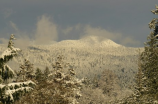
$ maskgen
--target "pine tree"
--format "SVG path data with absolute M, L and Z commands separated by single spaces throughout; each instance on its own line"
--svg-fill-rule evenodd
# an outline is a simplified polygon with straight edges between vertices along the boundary
M 9 79 L 10 79 L 14 78 L 16 75 L 16 73 L 7 65 L 7 61 L 8 62 L 18 55 L 18 54 L 21 50 L 19 48 L 15 48 L 14 45 L 13 40 L 15 39 L 13 34 L 12 33 L 9 41 L 8 46 L 8 47 L 2 54 L 0 58 L 0 77 L 2 81 L 2 83 L 0 85 L 0 101 L 4 104 L 11 104 L 15 102 L 15 100 L 19 100 L 21 98 L 19 97 L 23 95 L 27 92 L 28 92 L 33 89 L 33 88 L 35 84 L 35 83 L 30 80 L 30 81 L 14 83 L 11 82 L 10 84 Z
M 158 19 L 156 19 L 154 18 L 149 24 L 149 28 L 153 30 L 147 38 L 147 42 L 145 44 L 144 50 L 141 54 L 139 51 L 138 66 L 138 72 L 136 76 L 136 84 L 134 87 L 134 92 L 131 96 L 127 97 L 122 100 L 121 104 L 134 104 L 132 103 L 139 104 L 157 104 L 158 96 L 158 75 L 157 77 L 158 71 L 158 36 Z M 152 10 L 152 13 L 157 14 L 158 12 L 158 8 L 156 5 L 156 10 Z
M 141 57 L 142 59 L 140 50 L 138 50 L 139 55 L 138 58 L 138 71 L 135 77 L 136 84 L 134 86 L 133 92 L 134 92 L 133 94 L 129 96 L 124 99 L 123 100 L 122 104 L 127 104 L 125 103 L 131 104 L 135 103 L 136 104 L 144 104 L 148 102 L 147 99 L 148 101 L 146 94 L 145 94 L 147 90 L 146 85 L 145 87 L 146 77 L 145 78 L 144 74 L 142 70 L 142 64 Z
M 143 71 L 142 73 L 142 69 L 141 54 L 139 49 L 138 63 L 138 71 L 135 78 L 136 80 L 136 85 L 134 87 L 134 94 L 133 95 L 134 99 L 132 101 L 140 103 L 143 103 L 144 101 L 144 95 L 146 91 L 146 87 L 143 85 L 145 85 L 146 77 L 145 78 Z
M 147 42 L 145 44 L 144 51 L 140 54 L 139 52 L 138 65 L 138 72 L 136 76 L 136 84 L 134 87 L 134 93 L 131 95 L 123 99 L 116 103 L 121 104 L 158 104 L 158 18 L 154 18 L 149 24 L 149 28 L 153 30 L 147 38 Z M 156 10 L 155 10 L 150 11 L 154 14 L 158 14 L 158 7 L 156 4 Z
M 45 80 L 48 79 L 48 75 L 50 74 L 50 70 L 49 69 L 47 65 L 44 71 L 44 76 Z
M 16 104 L 20 104 L 24 102 L 26 103 L 24 104 L 78 104 L 77 99 L 80 98 L 81 94 L 80 96 L 81 81 L 76 78 L 75 77 L 75 73 L 71 66 L 67 65 L 68 69 L 67 71 L 64 69 L 67 69 L 65 63 L 64 65 L 63 59 L 60 55 L 57 59 L 57 61 L 52 65 L 55 71 L 49 74 L 48 73 L 48 78 L 45 80 L 44 74 L 38 69 L 36 71 L 35 75 L 36 75 L 35 79 L 38 80 L 38 84 L 36 88 L 31 94 L 26 96 L 19 102 Z M 46 68 L 47 71 L 44 71 L 44 73 L 47 73 L 48 69 Z
M 18 73 L 17 71 L 18 76 L 23 77 L 18 79 L 20 79 L 20 81 L 33 80 L 35 76 L 34 72 L 34 68 L 33 65 L 29 60 L 25 59 L 24 60 L 24 64 L 22 64 L 20 65 L 20 69 Z
M 44 76 L 41 70 L 42 69 L 37 68 L 35 74 L 35 79 L 39 84 L 42 80 L 43 81 Z
M 95 73 L 95 75 L 92 81 L 93 85 L 92 86 L 93 88 L 97 88 L 99 86 L 98 81 L 99 83 L 99 79 L 97 75 Z
M 67 64 L 69 66 L 68 73 L 64 73 L 63 67 L 67 65 L 63 65 L 63 58 L 62 56 L 58 56 L 57 58 L 57 62 L 54 64 L 53 65 L 54 70 L 55 68 L 55 73 L 54 82 L 56 86 L 54 95 L 53 95 L 55 99 L 54 100 L 60 104 L 78 104 L 77 100 L 75 100 L 81 97 L 80 91 L 81 87 L 82 83 L 81 85 L 81 80 L 77 80 L 79 79 L 75 78 L 75 74 L 74 70 L 71 66 Z
M 158 88 L 157 90 L 158 86 L 158 18 L 154 18 L 149 24 L 149 28 L 154 30 L 150 33 L 150 34 L 147 39 L 148 40 L 145 44 L 145 48 L 144 51 L 141 56 L 142 58 L 142 72 L 143 72 L 145 77 L 147 78 L 145 82 L 145 85 L 147 89 L 146 94 L 148 97 L 150 101 L 151 99 L 153 102 L 153 98 L 155 101 L 158 100 Z M 158 14 L 158 7 L 156 4 L 156 10 L 152 10 L 153 15 L 154 14 Z
M 109 70 L 106 69 L 104 70 L 103 71 L 100 78 L 98 82 L 98 87 L 103 90 L 103 94 L 105 94 L 109 96 L 112 96 L 115 89 L 119 89 L 117 76 L 114 74 L 115 73 Z

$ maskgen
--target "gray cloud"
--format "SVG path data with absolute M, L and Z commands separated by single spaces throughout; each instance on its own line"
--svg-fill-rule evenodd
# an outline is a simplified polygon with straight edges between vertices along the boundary
M 4 18 L 8 18 L 9 17 L 16 12 L 12 10 L 14 9 L 9 8 L 5 8 L 3 9 L 2 10 L 2 11 Z
M 7 38 L 6 34 L 11 33 L 17 34 L 13 31 L 21 31 L 19 33 L 26 35 L 32 36 L 31 40 L 35 39 L 37 44 L 49 44 L 49 42 L 43 40 L 50 40 L 48 41 L 54 40 L 77 39 L 85 34 L 83 29 L 87 24 L 93 27 L 101 27 L 101 29 L 105 30 L 111 33 L 113 31 L 118 34 L 123 34 L 124 37 L 130 37 L 125 39 L 130 40 L 132 37 L 132 40 L 138 39 L 142 43 L 145 41 L 147 36 L 150 32 L 147 28 L 142 26 L 146 25 L 146 27 L 153 17 L 154 17 L 150 10 L 154 9 L 157 2 L 156 0 L 142 0 L 144 1 L 138 0 L 44 0 L 46 1 L 40 0 L 28 0 L 24 1 L 18 0 L 8 2 L 6 1 L 1 1 L 0 6 L 0 31 L 1 36 Z M 50 35 L 51 29 L 47 27 L 47 31 L 50 31 L 49 34 L 45 37 L 42 34 L 46 34 L 46 30 L 45 26 L 50 26 L 54 28 L 54 34 L 58 34 L 52 36 Z M 115 41 L 121 44 L 133 44 L 132 47 L 135 44 L 131 42 Z M 7 25 L 8 21 L 12 21 L 11 25 L 12 29 L 5 29 L 9 27 Z M 78 29 L 74 27 L 78 24 L 82 24 L 85 26 Z M 106 36 L 112 39 L 114 39 L 118 36 L 108 36 Z M 40 16 L 38 20 L 37 25 L 36 22 L 37 16 Z M 42 14 L 48 14 L 49 16 L 41 16 Z M 41 25 L 43 20 L 45 25 Z M 59 26 L 63 27 L 60 29 L 57 27 Z M 33 32 L 28 32 L 33 29 Z M 53 20 L 50 18 L 53 17 Z M 41 34 L 41 35 L 37 35 L 37 34 Z M 143 44 L 139 45 L 142 46 Z M 46 38 L 47 37 L 51 38 Z
M 23 49 L 30 45 L 37 44 L 35 45 L 51 44 L 52 41 L 57 41 L 58 39 L 58 31 L 62 31 L 63 35 L 63 36 L 70 37 L 70 36 L 72 37 L 77 34 L 80 39 L 89 36 L 98 36 L 99 41 L 102 41 L 106 39 L 110 39 L 120 44 L 127 46 L 140 46 L 141 41 L 138 41 L 132 37 L 121 33 L 116 31 L 109 31 L 100 27 L 93 27 L 90 25 L 85 25 L 79 24 L 72 26 L 68 26 L 64 28 L 58 28 L 57 24 L 54 23 L 49 16 L 43 15 L 39 17 L 37 22 L 35 31 L 31 33 L 22 31 L 16 26 L 16 24 L 11 21 L 10 20 L 10 25 L 15 31 L 15 35 L 17 38 L 16 42 L 15 40 L 15 45 L 18 47 Z M 35 39 L 32 39 L 28 37 L 28 34 L 32 34 L 34 38 Z M 6 43 L 6 40 L 3 38 L 0 39 L 3 43 Z

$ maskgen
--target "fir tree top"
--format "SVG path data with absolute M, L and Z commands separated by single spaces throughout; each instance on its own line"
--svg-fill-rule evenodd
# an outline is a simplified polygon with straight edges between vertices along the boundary
M 153 33 L 154 37 L 155 35 L 157 39 L 158 38 L 157 34 L 158 36 L 158 18 L 154 18 L 149 24 L 149 28 L 152 29 L 154 29 Z M 158 15 L 158 6 L 156 4 L 156 10 L 151 10 L 152 13 Z
M 156 6 L 156 10 L 152 10 L 150 11 L 154 14 L 158 14 L 158 6 L 156 4 L 155 8 Z

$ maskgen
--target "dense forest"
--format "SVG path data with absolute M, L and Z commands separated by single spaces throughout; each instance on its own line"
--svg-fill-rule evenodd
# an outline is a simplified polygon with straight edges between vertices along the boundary
M 140 49 L 136 54 L 132 54 L 138 59 L 136 60 L 130 56 L 127 52 L 127 57 L 132 58 L 131 63 L 135 63 L 137 67 L 135 67 L 132 69 L 125 70 L 125 68 L 120 66 L 123 65 L 119 61 L 123 61 L 125 65 L 127 61 L 125 57 L 109 55 L 105 57 L 102 51 L 110 51 L 115 53 L 115 50 L 99 50 L 102 48 L 98 48 L 100 53 L 95 60 L 89 60 L 89 62 L 85 61 L 85 58 L 92 57 L 94 53 L 92 54 L 87 52 L 83 53 L 75 50 L 77 49 L 70 48 L 70 52 L 80 55 L 70 59 L 70 64 L 67 60 L 68 56 L 64 54 L 65 49 L 63 48 L 62 52 L 57 50 L 53 50 L 58 54 L 54 54 L 54 56 L 50 56 L 47 60 L 50 64 L 43 62 L 39 62 L 38 67 L 31 62 L 29 58 L 25 57 L 27 53 L 23 52 L 20 48 L 15 48 L 14 43 L 15 38 L 13 34 L 11 34 L 8 44 L 7 49 L 1 54 L 0 59 L 0 104 L 158 104 L 158 69 L 158 63 L 157 65 L 158 57 L 158 19 L 154 18 L 149 24 L 149 28 L 152 30 L 150 34 L 147 38 L 143 51 Z M 113 61 L 114 67 L 118 68 L 118 70 L 111 70 L 110 67 L 97 70 L 97 68 L 101 68 L 107 65 L 107 66 L 112 63 L 105 58 L 109 57 L 117 61 Z M 13 60 L 15 60 L 20 63 L 18 66 L 18 70 L 15 70 L 10 67 L 8 63 Z M 30 52 L 35 52 L 32 50 L 41 51 L 47 51 L 37 47 L 29 47 Z M 94 69 L 93 71 L 88 70 L 80 69 L 82 64 L 85 69 L 86 67 Z M 158 5 L 155 10 L 150 11 L 154 14 L 158 14 Z M 39 56 L 43 59 L 47 54 Z M 44 68 L 39 66 L 40 63 L 43 63 Z M 82 60 L 78 59 L 81 55 L 83 56 Z M 120 52 L 116 53 L 120 55 Z M 36 58 L 35 61 L 39 61 Z M 124 47 L 122 50 L 124 51 Z M 133 67 L 132 65 L 129 67 Z

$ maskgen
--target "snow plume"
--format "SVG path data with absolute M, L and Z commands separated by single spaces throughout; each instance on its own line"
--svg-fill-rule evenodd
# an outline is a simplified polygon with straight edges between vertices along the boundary
M 36 44 L 49 44 L 52 40 L 56 41 L 58 38 L 57 25 L 55 23 L 51 22 L 50 17 L 48 17 L 44 15 L 42 15 L 39 19 L 38 17 L 37 27 L 35 35 L 35 40 Z
M 38 45 L 49 44 L 53 41 L 56 41 L 58 38 L 57 26 L 56 24 L 52 22 L 50 17 L 45 15 L 41 15 L 43 16 L 39 17 L 36 25 L 36 29 L 31 31 L 32 32 L 24 31 L 20 30 L 16 24 L 14 22 L 10 21 L 9 24 L 11 28 L 12 28 L 14 32 L 13 33 L 15 36 L 17 40 L 15 42 L 15 46 L 20 48 L 21 49 L 26 49 L 28 46 L 33 45 Z M 0 38 L 0 42 L 4 44 L 7 44 L 8 43 L 8 39 L 2 38 Z
M 101 42 L 105 40 L 109 39 L 119 44 L 126 46 L 140 46 L 141 43 L 135 39 L 131 36 L 122 34 L 121 32 L 117 31 L 110 31 L 106 29 L 104 29 L 100 27 L 93 27 L 90 25 L 76 24 L 78 25 L 70 26 L 66 27 L 65 29 L 61 29 L 64 35 L 62 36 L 66 38 L 67 37 L 71 38 L 72 41 L 74 37 L 77 38 L 81 39 L 82 40 L 86 38 L 87 40 L 89 36 L 89 41 L 91 44 L 95 44 L 97 42 Z
M 121 33 L 116 31 L 107 31 L 107 30 L 100 27 L 91 27 L 90 25 L 86 25 L 88 26 L 85 26 L 83 33 L 83 35 L 79 38 L 82 39 L 86 37 L 93 36 L 97 36 L 98 41 L 101 42 L 104 40 L 109 39 L 110 39 L 122 45 L 127 46 L 139 46 L 140 44 L 140 42 L 134 39 L 132 39 L 134 38 L 129 36 L 125 36 Z
M 127 46 L 136 46 L 134 47 L 140 46 L 141 42 L 138 41 L 131 36 L 122 34 L 122 33 L 116 30 L 109 31 L 109 30 L 99 27 L 93 27 L 90 25 L 84 24 L 80 24 L 80 23 L 75 25 L 63 27 L 58 25 L 54 23 L 52 17 L 45 15 L 43 15 L 37 18 L 37 22 L 35 27 L 36 28 L 30 31 L 32 32 L 25 32 L 19 29 L 14 22 L 10 21 L 10 25 L 11 27 L 15 32 L 10 34 L 14 34 L 17 39 L 15 42 L 15 46 L 21 48 L 22 50 L 31 45 L 48 45 L 53 43 L 57 41 L 66 40 L 73 40 L 80 39 L 84 38 L 88 36 L 97 36 L 98 41 L 101 42 L 107 39 L 113 40 L 115 42 L 122 45 Z M 5 39 L 1 38 L 0 37 L 0 41 L 6 44 L 7 41 Z M 92 43 L 94 43 L 93 41 Z
M 2 38 L 0 38 L 0 42 L 3 44 L 8 44 L 8 39 Z

